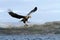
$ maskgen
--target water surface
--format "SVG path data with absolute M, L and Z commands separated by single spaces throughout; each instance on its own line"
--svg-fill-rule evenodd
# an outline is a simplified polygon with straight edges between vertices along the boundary
M 60 34 L 53 34 L 43 35 L 39 34 L 29 35 L 25 35 L 21 34 L 23 35 L 0 35 L 0 40 L 60 40 Z

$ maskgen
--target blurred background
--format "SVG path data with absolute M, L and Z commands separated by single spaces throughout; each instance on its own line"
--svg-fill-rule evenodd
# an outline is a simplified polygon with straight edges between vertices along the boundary
M 29 22 L 34 23 L 38 23 L 42 24 L 42 23 L 56 21 L 60 21 L 60 0 L 0 0 L 0 25 L 2 23 L 3 25 L 3 22 L 5 26 L 5 23 L 9 24 L 8 23 L 12 24 L 16 23 L 17 24 L 24 24 L 22 22 L 18 22 L 21 20 L 14 18 L 12 18 L 8 13 L 8 9 L 10 9 L 14 12 L 21 15 L 26 15 L 28 13 L 36 6 L 38 9 L 36 12 L 31 15 L 32 17 L 33 18 L 29 19 Z

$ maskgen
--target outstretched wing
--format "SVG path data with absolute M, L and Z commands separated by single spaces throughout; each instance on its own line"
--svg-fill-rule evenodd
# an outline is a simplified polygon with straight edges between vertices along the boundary
M 12 17 L 20 19 L 21 18 L 25 18 L 25 16 L 19 15 L 11 11 L 12 12 L 8 12 L 11 17 L 12 15 Z
M 37 7 L 34 8 L 34 9 L 30 11 L 27 15 L 29 15 L 34 12 L 37 11 Z

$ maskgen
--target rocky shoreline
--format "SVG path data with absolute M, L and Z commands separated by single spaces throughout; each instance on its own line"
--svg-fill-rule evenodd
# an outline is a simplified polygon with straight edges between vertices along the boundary
M 31 26 L 21 27 L 23 28 L 18 27 L 6 28 L 0 28 L 0 34 L 18 34 L 16 35 L 21 34 L 50 34 L 48 33 L 56 34 L 60 34 L 60 22 L 46 22 L 48 23 L 38 25 L 36 24 L 35 24 Z

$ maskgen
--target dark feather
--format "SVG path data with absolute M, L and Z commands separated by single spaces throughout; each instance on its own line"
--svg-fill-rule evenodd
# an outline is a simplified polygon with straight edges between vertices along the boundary
M 15 13 L 11 12 L 8 12 L 11 17 L 12 15 L 12 17 L 20 19 L 21 18 L 25 18 L 25 16 L 19 15 Z
M 34 9 L 30 11 L 27 15 L 29 15 L 34 12 L 37 11 L 37 7 L 34 8 Z

